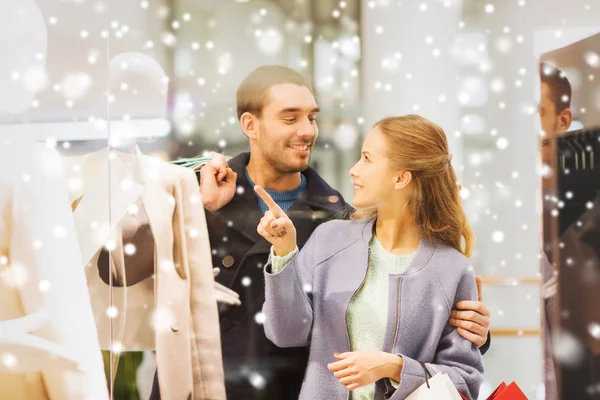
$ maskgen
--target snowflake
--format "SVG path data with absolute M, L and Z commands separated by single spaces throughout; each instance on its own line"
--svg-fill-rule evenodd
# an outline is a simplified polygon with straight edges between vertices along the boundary
M 588 326 L 588 331 L 591 336 L 596 339 L 600 339 L 600 324 L 596 323 L 590 323 Z
M 503 232 L 499 231 L 495 231 L 492 235 L 492 240 L 496 243 L 500 243 L 504 241 L 505 236 Z
M 565 331 L 560 331 L 553 335 L 552 345 L 555 358 L 565 365 L 573 367 L 579 365 L 585 354 L 583 345 L 572 335 Z
M 52 232 L 53 236 L 58 239 L 62 239 L 66 237 L 67 233 L 67 232 L 65 227 L 61 225 L 56 225 L 58 226 L 55 226 Z
M 256 312 L 254 319 L 256 323 L 260 325 L 264 324 L 265 320 L 265 317 L 263 313 L 262 312 L 258 312 L 257 314 Z
M 45 280 L 41 280 L 38 285 L 40 291 L 42 292 L 46 292 L 50 289 L 51 285 L 51 284 L 49 281 Z
M 124 253 L 129 256 L 131 256 L 135 254 L 136 252 L 136 247 L 134 244 L 130 243 L 129 243 L 124 246 Z
M 253 372 L 249 375 L 248 379 L 252 386 L 260 390 L 264 389 L 266 386 L 266 380 L 262 375 L 257 372 Z
M 2 354 L 1 358 L 2 360 L 2 364 L 9 370 L 13 369 L 17 367 L 18 361 L 16 357 L 11 353 L 6 353 Z
M 116 307 L 112 306 L 108 308 L 106 312 L 107 316 L 112 319 L 113 318 L 115 318 L 118 314 L 118 310 Z

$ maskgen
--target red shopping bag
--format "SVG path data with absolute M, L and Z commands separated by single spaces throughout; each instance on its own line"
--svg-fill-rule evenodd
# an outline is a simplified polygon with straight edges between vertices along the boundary
M 487 400 L 529 400 L 515 382 L 508 385 L 502 381 L 502 384 L 489 396 Z
M 500 386 L 486 399 L 489 400 L 528 400 L 527 398 L 515 382 L 512 382 L 509 386 L 503 381 Z M 468 400 L 466 397 L 461 394 L 462 399 Z

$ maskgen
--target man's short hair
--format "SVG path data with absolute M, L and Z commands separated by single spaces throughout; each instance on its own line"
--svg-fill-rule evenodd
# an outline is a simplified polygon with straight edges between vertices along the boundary
M 545 83 L 549 86 L 551 94 L 551 100 L 555 106 L 557 115 L 571 106 L 571 102 L 572 90 L 571 85 L 564 72 L 555 67 L 545 63 L 540 63 L 540 71 L 541 82 Z
M 237 90 L 236 99 L 237 115 L 239 120 L 245 112 L 249 112 L 260 117 L 263 108 L 268 98 L 270 89 L 275 85 L 288 83 L 307 87 L 314 96 L 314 93 L 310 82 L 306 77 L 289 67 L 277 65 L 269 65 L 256 68 L 244 79 Z

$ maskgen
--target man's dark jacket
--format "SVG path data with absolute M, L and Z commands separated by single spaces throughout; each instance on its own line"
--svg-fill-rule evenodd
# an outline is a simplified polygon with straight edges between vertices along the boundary
M 207 224 L 213 256 L 213 266 L 222 268 L 215 280 L 240 294 L 241 306 L 220 306 L 219 310 L 226 381 L 227 397 L 231 400 L 242 400 L 249 399 L 297 400 L 308 359 L 307 348 L 278 348 L 266 338 L 261 321 L 261 311 L 264 300 L 264 281 L 263 268 L 267 261 L 271 245 L 257 233 L 257 227 L 263 215 L 258 206 L 258 200 L 246 176 L 245 167 L 249 162 L 250 153 L 243 153 L 230 160 L 229 165 L 237 174 L 237 191 L 231 202 L 215 213 L 207 213 Z M 296 226 L 298 247 L 302 247 L 319 224 L 334 218 L 345 218 L 349 208 L 340 193 L 330 187 L 311 167 L 303 172 L 307 182 L 306 189 L 286 212 Z

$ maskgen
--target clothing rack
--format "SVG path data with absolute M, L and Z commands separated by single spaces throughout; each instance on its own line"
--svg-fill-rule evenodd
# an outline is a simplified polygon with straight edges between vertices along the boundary
M 600 161 L 598 158 L 600 155 L 600 128 L 591 128 L 567 133 L 560 136 L 557 139 L 559 154 L 558 165 L 563 172 L 567 171 L 567 175 L 571 171 L 585 171 L 594 170 L 600 167 Z
M 554 164 L 555 177 L 554 184 L 554 192 L 558 200 L 556 207 L 558 213 L 555 227 L 549 237 L 553 245 L 558 247 L 555 258 L 558 274 L 558 304 L 555 312 L 562 331 L 566 332 L 576 339 L 581 350 L 580 360 L 577 365 L 568 366 L 555 360 L 561 398 L 588 398 L 584 389 L 600 380 L 600 348 L 597 342 L 591 338 L 588 330 L 589 324 L 600 319 L 600 314 L 597 305 L 600 300 L 600 225 L 598 224 L 600 208 L 600 128 L 592 128 L 568 133 L 558 136 L 555 143 L 549 143 L 555 151 Z
M 557 182 L 557 196 L 564 206 L 559 209 L 558 224 L 559 234 L 564 233 L 583 214 L 588 210 L 590 202 L 595 205 L 598 201 L 598 196 L 600 192 L 600 128 L 593 128 L 567 133 L 557 138 L 556 170 Z

